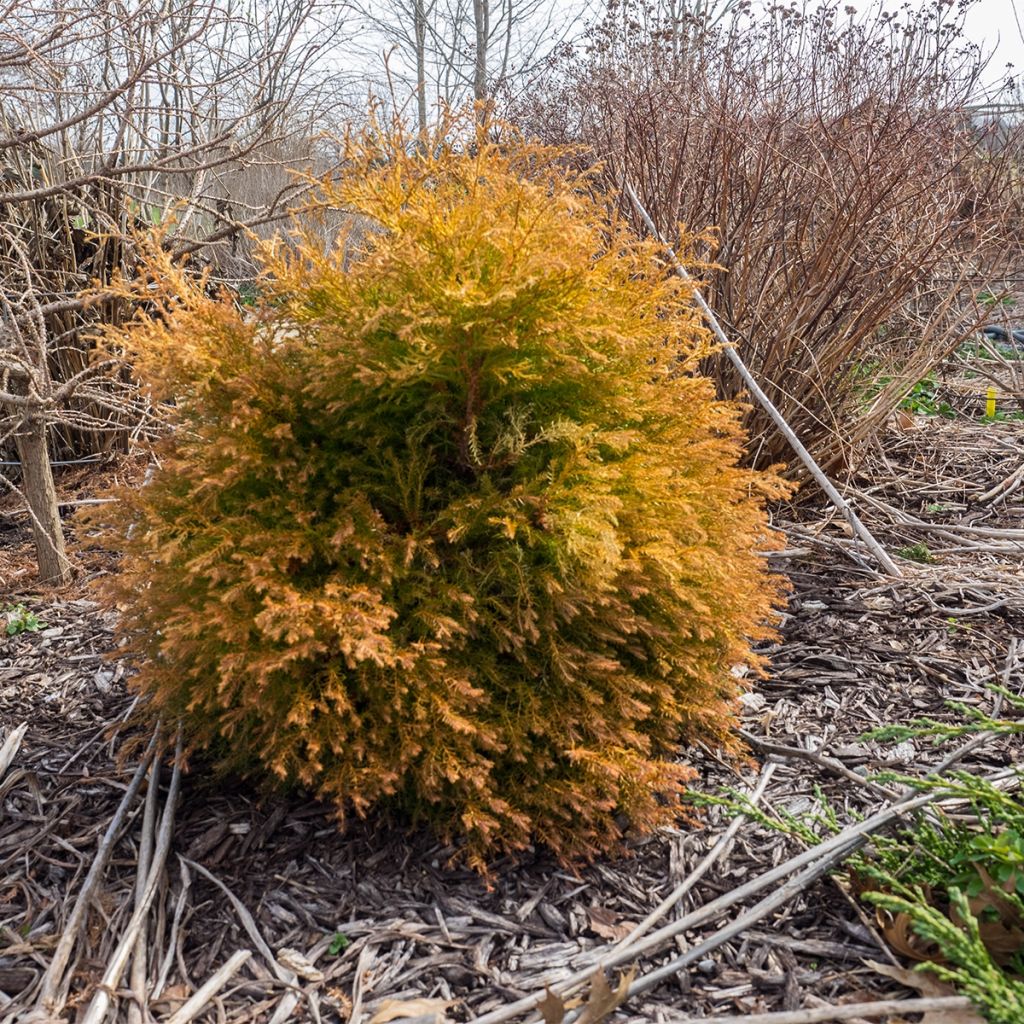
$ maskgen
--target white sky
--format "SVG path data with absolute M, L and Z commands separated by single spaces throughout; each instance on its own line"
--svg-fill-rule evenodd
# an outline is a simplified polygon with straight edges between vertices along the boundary
M 968 41 L 978 45 L 989 60 L 983 79 L 983 85 L 992 99 L 997 88 L 1005 83 L 1008 73 L 1016 78 L 1019 90 L 1024 84 L 1024 0 L 945 0 L 950 9 L 950 16 L 954 17 L 958 10 L 963 12 L 963 29 Z M 851 7 L 860 12 L 883 10 L 898 13 L 933 7 L 935 0 L 838 0 L 839 12 Z M 771 6 L 781 0 L 754 0 L 755 8 Z M 808 10 L 816 7 L 818 0 L 802 0 Z M 1008 71 L 1007 64 L 1014 66 Z
M 986 79 L 991 83 L 1004 77 L 1006 63 L 1012 63 L 1017 76 L 1024 75 L 1024 41 L 1021 37 L 1024 24 L 1024 0 L 978 0 L 966 11 L 965 30 L 970 40 L 981 45 L 986 53 L 991 51 L 993 55 L 987 70 Z M 1020 18 L 1020 27 L 1016 17 Z
M 1024 83 L 1024 0 L 947 0 L 953 13 L 958 9 L 964 9 L 964 31 L 969 40 L 981 47 L 983 53 L 991 56 L 982 82 L 990 95 L 1007 79 L 1007 64 L 1013 64 L 1012 73 L 1021 87 Z M 935 0 L 839 0 L 839 10 L 851 6 L 862 12 L 880 7 L 890 11 L 912 10 L 932 6 Z M 594 17 L 603 9 L 607 0 L 549 0 L 551 10 L 570 15 L 577 14 L 575 21 L 580 28 L 588 18 L 579 12 L 587 11 Z M 389 49 L 385 42 L 379 42 L 371 30 L 370 37 L 375 40 L 370 47 L 375 65 L 381 53 Z M 370 9 L 377 8 L 383 14 L 390 6 L 385 0 L 363 0 Z M 538 3 L 528 3 L 536 15 L 545 13 L 545 4 L 542 0 Z M 773 5 L 781 0 L 754 0 L 755 8 Z M 818 0 L 798 0 L 810 8 L 816 6 Z M 518 8 L 524 6 L 527 0 L 512 0 Z M 400 60 L 399 55 L 393 55 L 392 61 Z

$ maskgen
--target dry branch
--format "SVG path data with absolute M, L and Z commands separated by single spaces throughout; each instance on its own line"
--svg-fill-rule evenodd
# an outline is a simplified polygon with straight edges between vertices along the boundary
M 0 750 L 0 783 L 17 755 L 29 723 L 23 723 L 8 733 Z
M 102 878 L 115 844 L 129 811 L 146 775 L 150 762 L 155 755 L 160 731 L 158 724 L 146 750 L 115 812 L 105 830 L 87 875 L 81 887 L 71 912 L 64 925 L 52 958 L 43 977 L 35 1008 L 45 1017 L 59 1016 L 63 1008 L 68 981 L 65 972 L 85 924 L 90 903 Z
M 145 898 L 146 883 L 151 867 L 156 828 L 156 813 L 160 763 L 155 757 L 151 764 L 139 846 L 137 876 L 135 890 L 136 910 Z M 147 945 L 145 928 L 140 928 L 132 954 L 130 977 L 134 1002 L 128 1009 L 129 1024 L 142 1024 L 143 1013 L 146 1007 Z
M 803 852 L 630 945 L 599 956 L 593 964 L 569 977 L 545 986 L 543 990 L 473 1019 L 476 1024 L 500 1024 L 537 1008 L 550 990 L 561 996 L 572 994 L 589 980 L 595 969 L 607 971 L 660 947 L 672 938 L 720 916 L 753 895 L 780 882 L 785 883 L 782 888 L 740 919 L 745 927 L 788 900 L 862 845 L 872 833 L 901 817 L 940 798 L 936 793 L 925 793 L 904 798 Z M 703 950 L 714 948 L 736 933 L 735 921 L 700 945 Z M 664 969 L 635 981 L 630 991 L 644 991 L 665 977 Z M 675 962 L 668 975 L 674 975 L 682 966 Z M 998 778 L 1007 777 L 1005 771 Z M 802 873 L 791 879 L 802 868 Z
M 724 854 L 747 819 L 746 815 L 742 813 L 735 816 L 727 829 L 719 838 L 698 865 L 658 905 L 651 913 L 616 944 L 615 950 L 620 950 L 635 944 L 637 940 L 649 931 L 651 927 L 665 916 L 700 880 Z M 756 807 L 765 791 L 774 771 L 774 766 L 770 764 L 765 767 L 757 784 L 749 798 L 751 807 Z
M 328 0 L 187 1 L 168 7 L 157 0 L 142 0 L 129 9 L 114 0 L 91 4 L 70 0 L 59 7 L 60 32 L 48 30 L 55 12 L 38 0 L 13 0 L 4 8 L 0 60 L 0 217 L 0 456 L 12 444 L 17 449 L 21 482 L 0 474 L 0 483 L 24 500 L 30 513 L 42 579 L 66 585 L 71 579 L 49 456 L 121 451 L 155 433 L 154 411 L 120 360 L 96 361 L 96 327 L 129 319 L 135 308 L 110 286 L 136 272 L 136 238 L 159 224 L 177 253 L 204 251 L 202 259 L 222 280 L 251 281 L 255 270 L 250 256 L 256 233 L 285 216 L 311 186 L 292 170 L 327 172 L 335 159 L 330 147 L 317 144 L 324 129 L 337 126 L 337 82 L 319 62 L 342 25 L 328 10 Z M 83 90 L 83 80 L 103 86 Z
M 82 1024 L 100 1024 L 105 1018 L 112 994 L 119 984 L 126 965 L 146 920 L 150 906 L 158 888 L 170 847 L 181 776 L 182 736 L 179 728 L 175 749 L 174 767 L 146 882 L 141 894 L 137 894 L 134 912 L 119 942 L 88 1009 L 82 1018 Z
M 939 997 L 879 1000 L 772 1013 L 716 1017 L 716 1024 L 821 1024 L 862 1018 L 867 1019 L 897 1015 L 902 1017 L 908 1014 L 970 1011 L 972 1007 L 971 1001 L 963 997 Z M 707 1018 L 679 1017 L 665 1018 L 675 1024 L 697 1024 Z
M 208 1002 L 224 987 L 251 956 L 251 950 L 240 950 L 235 953 L 177 1010 L 168 1017 L 163 1024 L 189 1024 L 205 1007 Z
M 1019 260 L 1021 200 L 1017 167 L 1024 129 L 1019 119 L 979 114 L 972 103 L 985 61 L 962 41 L 962 9 L 929 0 L 891 13 L 879 5 L 850 20 L 838 16 L 838 6 L 735 5 L 717 22 L 677 15 L 674 3 L 611 5 L 582 46 L 567 52 L 518 104 L 518 123 L 548 142 L 583 144 L 609 190 L 631 181 L 663 233 L 671 239 L 678 226 L 711 232 L 694 256 L 705 265 L 703 291 L 771 400 L 825 470 L 854 466 L 909 390 L 993 315 L 981 296 L 1002 296 Z M 754 464 L 791 461 L 798 476 L 804 472 L 763 407 L 753 405 L 747 416 Z M 746 386 L 734 363 L 717 355 L 707 362 L 724 398 L 742 396 Z
M 298 977 L 294 972 L 283 966 L 275 956 L 263 937 L 250 912 L 232 891 L 219 879 L 203 866 L 182 856 L 181 861 L 216 885 L 228 898 L 242 922 L 243 928 L 265 960 L 274 976 L 289 990 L 282 999 L 271 1018 L 271 1024 L 282 1024 L 289 1019 L 303 994 L 302 990 L 298 987 Z M 313 1014 L 313 1003 L 310 1001 L 310 1009 Z
M 899 569 L 825 474 L 778 409 L 765 393 L 748 369 L 701 292 L 672 249 L 659 232 L 650 215 L 641 203 L 630 183 L 625 182 L 624 191 L 649 231 L 664 247 L 675 273 L 691 286 L 694 298 L 725 354 L 738 372 L 746 387 L 764 409 L 813 478 L 848 522 L 855 535 L 860 538 L 884 571 L 890 575 L 898 577 L 902 575 Z

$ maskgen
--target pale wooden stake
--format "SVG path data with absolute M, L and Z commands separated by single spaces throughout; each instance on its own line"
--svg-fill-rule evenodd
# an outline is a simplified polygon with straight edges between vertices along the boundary
M 896 577 L 901 577 L 902 573 L 887 553 L 864 525 L 803 444 L 774 404 L 759 385 L 746 366 L 690 275 L 680 263 L 673 249 L 662 236 L 630 184 L 625 182 L 624 191 L 653 237 L 659 241 L 671 259 L 676 274 L 691 285 L 694 298 L 704 317 L 727 357 L 739 373 L 749 391 L 767 412 L 809 472 L 837 509 L 846 519 L 855 535 L 860 538 L 885 572 Z

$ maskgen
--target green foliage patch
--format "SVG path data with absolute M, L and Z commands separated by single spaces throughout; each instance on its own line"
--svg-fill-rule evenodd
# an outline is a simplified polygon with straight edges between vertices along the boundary
M 870 845 L 847 860 L 843 870 L 857 895 L 878 909 L 880 930 L 895 950 L 962 991 L 990 1024 L 1013 1024 L 1024 1019 L 1024 802 L 1021 798 L 1024 768 L 997 783 L 966 772 L 922 779 L 884 773 L 877 780 L 903 785 L 956 802 L 951 811 L 930 804 L 890 831 L 872 835 Z M 994 718 L 973 706 L 949 702 L 958 720 L 945 722 L 925 718 L 876 730 L 864 738 L 879 741 L 929 741 L 939 744 L 975 735 L 1008 736 L 1024 735 L 1024 721 L 1018 718 Z M 841 829 L 836 814 L 819 791 L 816 811 L 808 817 L 760 810 L 736 793 L 704 800 L 732 807 L 811 846 Z M 1024 713 L 1024 698 L 1007 690 L 993 688 L 1010 712 Z
M 3 624 L 3 632 L 7 637 L 15 636 L 27 632 L 38 632 L 44 625 L 35 614 L 24 605 L 19 603 L 15 605 L 9 605 L 0 610 L 0 620 Z

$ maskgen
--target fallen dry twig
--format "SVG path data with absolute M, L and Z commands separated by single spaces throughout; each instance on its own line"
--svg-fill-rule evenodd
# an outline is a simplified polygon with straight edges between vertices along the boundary
M 58 1017 L 62 1010 L 69 980 L 64 974 L 85 922 L 88 907 L 105 869 L 118 835 L 155 754 L 160 733 L 159 723 L 116 811 L 107 826 L 92 863 L 41 983 L 36 1009 L 45 1017 Z
M 240 950 L 235 953 L 177 1010 L 166 1019 L 165 1024 L 189 1024 L 205 1007 L 212 997 L 224 987 L 251 956 L 251 950 Z
M 81 1024 L 100 1024 L 105 1019 L 112 995 L 119 983 L 147 916 L 158 886 L 171 844 L 172 832 L 181 778 L 182 732 L 179 726 L 175 749 L 174 766 L 150 868 L 142 895 L 137 901 L 134 912 L 118 944 Z
M 861 1018 L 867 1019 L 887 1016 L 935 1012 L 969 1011 L 972 1005 L 967 998 L 951 996 L 908 999 L 897 999 L 862 1002 L 773 1013 L 717 1017 L 716 1024 L 790 1024 L 821 1024 Z M 674 1024 L 698 1024 L 698 1020 L 705 1022 L 706 1018 L 678 1017 L 673 1019 Z

